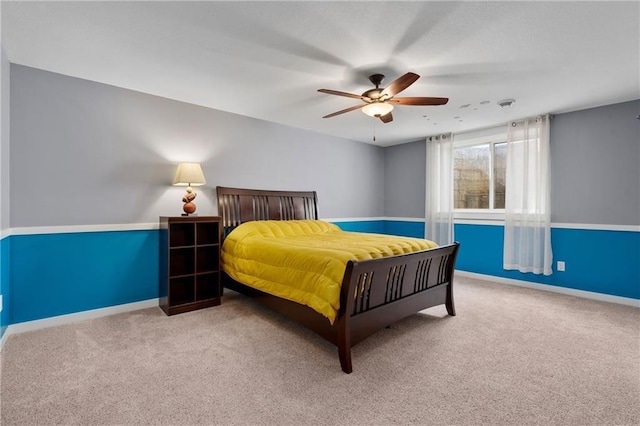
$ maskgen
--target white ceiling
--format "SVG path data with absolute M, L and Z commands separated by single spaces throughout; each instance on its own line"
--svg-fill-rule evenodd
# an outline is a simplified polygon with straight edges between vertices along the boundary
M 425 136 L 450 131 L 459 132 L 504 123 L 512 119 L 546 113 L 561 113 L 640 98 L 640 2 L 538 2 L 434 1 L 412 2 L 383 1 L 331 2 L 288 1 L 232 2 L 162 2 L 158 1 L 126 2 L 25 2 L 1 1 L 2 44 L 10 62 L 95 81 L 336 136 L 384 146 L 417 140 Z M 372 87 L 367 77 L 375 72 L 387 75 L 383 87 L 410 70 L 422 77 L 399 96 L 422 96 L 449 97 L 447 106 L 396 106 L 393 122 L 386 124 L 357 110 L 325 120 L 322 116 L 358 104 L 360 100 L 318 93 L 317 89 L 324 88 L 359 94 Z M 496 103 L 505 97 L 517 100 L 511 109 L 500 109 Z

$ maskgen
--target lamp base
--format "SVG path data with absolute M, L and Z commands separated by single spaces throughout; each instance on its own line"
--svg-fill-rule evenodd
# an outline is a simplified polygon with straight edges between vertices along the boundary
M 196 209 L 196 205 L 194 203 L 190 202 L 186 202 L 183 206 L 183 210 L 187 216 L 188 215 L 195 213 Z

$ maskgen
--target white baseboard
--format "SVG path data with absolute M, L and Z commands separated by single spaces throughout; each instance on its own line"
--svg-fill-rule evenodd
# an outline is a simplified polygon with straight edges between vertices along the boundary
M 4 346 L 4 344 L 9 335 L 51 327 L 72 323 L 89 319 L 99 318 L 122 313 L 159 306 L 159 299 L 155 298 L 142 301 L 119 305 L 80 312 L 52 317 L 9 325 L 0 339 L 0 351 Z
M 488 281 L 528 288 L 584 298 L 640 308 L 640 300 L 636 299 L 610 295 L 569 288 L 531 282 L 482 274 L 459 270 L 455 270 L 455 275 L 458 276 L 473 278 Z
M 8 336 L 9 333 L 8 326 L 4 333 L 0 339 L 0 352 L 1 352 L 5 342 Z

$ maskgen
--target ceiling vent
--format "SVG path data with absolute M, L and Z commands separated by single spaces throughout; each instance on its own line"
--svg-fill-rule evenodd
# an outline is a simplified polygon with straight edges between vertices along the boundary
M 513 99 L 504 99 L 498 102 L 497 103 L 498 106 L 504 109 L 505 108 L 510 108 L 515 102 L 515 100 Z

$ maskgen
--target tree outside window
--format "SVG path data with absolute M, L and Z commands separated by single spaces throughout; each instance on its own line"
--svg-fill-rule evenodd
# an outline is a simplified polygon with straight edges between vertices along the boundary
M 504 209 L 505 205 L 506 171 L 506 142 L 488 143 L 454 148 L 454 209 Z

